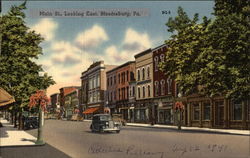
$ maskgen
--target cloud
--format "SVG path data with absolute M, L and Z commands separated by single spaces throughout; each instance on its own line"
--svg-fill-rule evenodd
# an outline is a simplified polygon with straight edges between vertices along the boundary
M 103 42 L 108 40 L 109 38 L 106 32 L 102 27 L 98 25 L 94 25 L 93 27 L 89 29 L 84 31 L 84 32 L 78 34 L 75 40 L 75 44 L 76 43 L 78 47 L 82 48 L 87 49 L 95 48 Z
M 144 32 L 145 33 L 140 33 L 133 29 L 129 28 L 128 28 L 125 33 L 123 41 L 120 45 L 116 46 L 112 45 L 106 48 L 104 54 L 104 55 L 102 58 L 109 63 L 117 64 L 121 64 L 131 60 L 134 60 L 134 55 L 151 47 L 152 45 L 148 34 Z
M 125 37 L 123 43 L 123 49 L 126 50 L 131 51 L 135 50 L 134 51 L 138 50 L 147 49 L 151 47 L 151 42 L 149 38 L 149 35 L 146 33 L 140 33 L 131 28 L 129 28 L 126 30 Z
M 57 23 L 53 20 L 48 18 L 44 18 L 42 19 L 38 22 L 38 23 L 34 25 L 29 29 L 33 30 L 37 31 L 36 32 L 41 34 L 42 37 L 44 37 L 45 41 L 50 41 L 54 38 L 55 34 L 55 31 L 58 27 L 58 23 Z

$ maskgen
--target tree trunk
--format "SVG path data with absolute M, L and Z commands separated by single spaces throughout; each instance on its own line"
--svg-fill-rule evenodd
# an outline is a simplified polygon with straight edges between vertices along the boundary
M 14 111 L 14 128 L 17 128 L 17 113 L 18 112 Z
M 23 120 L 22 111 L 19 112 L 19 116 L 18 120 L 19 118 L 19 123 L 18 128 L 19 130 L 23 130 L 24 129 L 24 125 Z

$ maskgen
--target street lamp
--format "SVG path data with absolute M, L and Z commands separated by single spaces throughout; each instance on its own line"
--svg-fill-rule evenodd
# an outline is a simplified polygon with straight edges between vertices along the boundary
M 35 144 L 40 145 L 46 144 L 45 143 L 43 140 L 43 133 L 44 117 L 44 111 L 43 111 L 41 106 L 39 104 L 39 124 L 37 138 L 37 142 L 36 140 Z M 39 77 L 43 77 L 44 76 L 44 72 L 39 72 Z M 45 91 L 45 96 L 46 94 L 46 89 Z

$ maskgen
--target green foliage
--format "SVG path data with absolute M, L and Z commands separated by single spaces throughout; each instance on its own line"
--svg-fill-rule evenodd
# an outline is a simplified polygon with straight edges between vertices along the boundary
M 183 10 L 179 8 L 177 17 L 169 19 L 166 25 L 168 26 L 168 30 L 174 33 L 171 39 L 166 41 L 168 48 L 166 54 L 166 61 L 160 65 L 161 69 L 169 76 L 176 79 L 177 84 L 180 86 L 182 92 L 186 94 L 198 93 L 206 95 L 210 97 L 217 95 L 224 95 L 229 98 L 238 99 L 245 99 L 250 98 L 250 54 L 249 50 L 250 36 L 250 24 L 249 17 L 245 16 L 246 8 L 249 8 L 249 3 L 246 7 L 244 2 L 239 4 L 238 9 L 234 6 L 223 8 L 224 11 L 218 9 L 224 7 L 222 1 L 216 1 L 215 13 L 216 17 L 213 21 L 209 20 L 204 16 L 202 23 L 198 23 L 198 18 L 197 13 L 192 20 L 190 19 Z M 227 1 L 223 2 L 229 5 L 231 4 Z M 203 87 L 198 89 L 197 87 Z
M 51 77 L 46 74 L 43 76 L 39 76 L 39 72 L 43 71 L 40 65 L 37 65 L 33 60 L 38 58 L 39 55 L 42 55 L 42 48 L 38 45 L 44 40 L 41 36 L 33 31 L 30 31 L 28 27 L 26 26 L 24 21 L 25 15 L 22 9 L 26 9 L 25 2 L 19 6 L 12 6 L 10 10 L 7 14 L 0 17 L 0 28 L 1 32 L 0 36 L 1 42 L 0 67 L 1 78 L 0 79 L 0 85 L 12 95 L 14 96 L 16 101 L 14 109 L 19 109 L 27 106 L 29 102 L 29 98 L 36 90 L 41 89 L 46 89 L 51 85 L 55 83 Z

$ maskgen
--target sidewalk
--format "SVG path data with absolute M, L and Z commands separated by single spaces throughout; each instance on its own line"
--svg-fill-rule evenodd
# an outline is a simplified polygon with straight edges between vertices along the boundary
M 210 132 L 219 133 L 230 134 L 243 135 L 250 136 L 250 131 L 248 130 L 244 130 L 228 129 L 215 129 L 207 128 L 191 127 L 182 127 L 183 132 L 184 131 L 186 130 L 186 131 L 203 132 Z M 177 127 L 178 126 L 165 125 L 161 125 L 157 124 L 153 125 L 148 124 L 136 123 L 128 123 L 125 125 L 130 126 L 142 127 L 151 128 L 158 128 L 173 129 L 178 130 Z
M 34 137 L 22 130 L 18 130 L 18 129 L 13 127 L 8 121 L 2 118 L 0 118 L 0 122 L 2 123 L 3 127 L 0 127 L 0 147 L 20 146 L 33 146 L 37 144 L 35 144 L 36 138 Z

